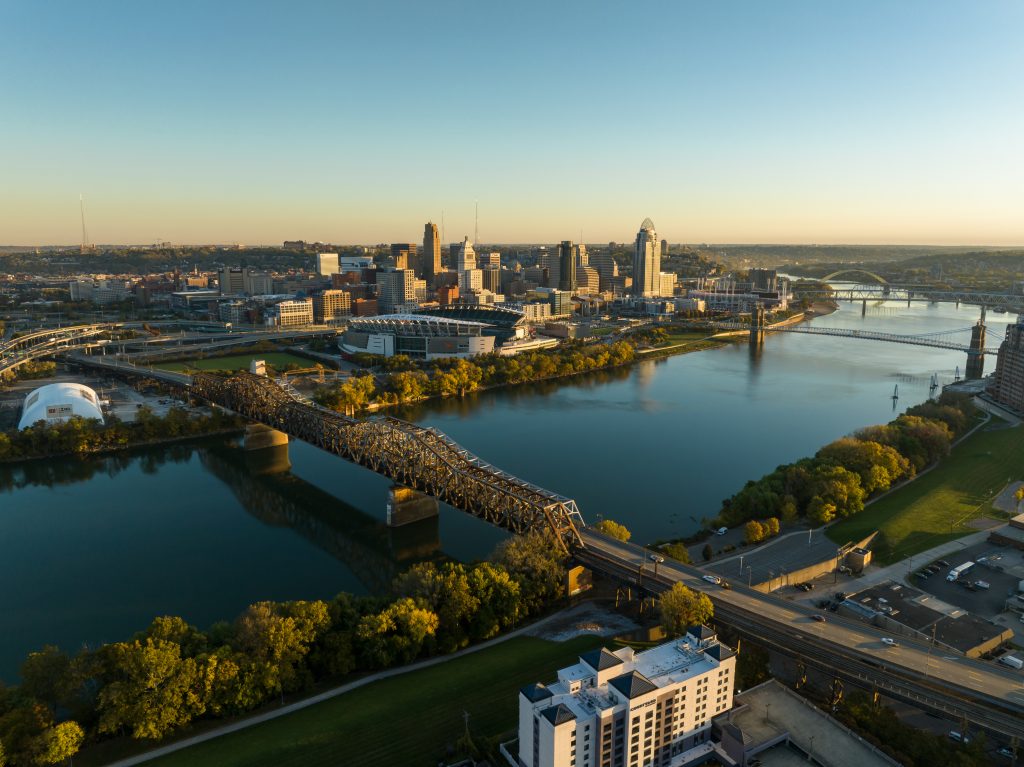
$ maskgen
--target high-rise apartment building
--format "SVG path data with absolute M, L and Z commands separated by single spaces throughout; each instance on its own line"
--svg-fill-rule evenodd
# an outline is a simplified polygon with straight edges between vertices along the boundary
M 453 243 L 451 247 L 452 258 L 457 272 L 462 272 L 468 269 L 475 269 L 478 267 L 476 254 L 473 245 L 466 236 L 462 243 Z
M 556 682 L 549 686 L 535 684 L 522 688 L 519 695 L 518 762 L 525 767 L 655 767 L 703 762 L 699 753 L 711 740 L 712 718 L 732 708 L 736 659 L 734 650 L 719 642 L 711 629 L 703 626 L 689 628 L 684 637 L 638 653 L 627 647 L 613 652 L 603 648 L 582 654 L 577 664 L 558 671 Z
M 321 276 L 328 276 L 339 272 L 339 257 L 337 253 L 318 253 L 316 257 L 316 273 Z
M 568 291 L 573 291 L 577 288 L 576 279 L 576 255 L 574 251 L 574 247 L 572 241 L 561 241 L 558 251 L 559 273 L 558 286 L 559 290 Z
M 322 291 L 312 296 L 314 321 L 319 324 L 326 324 L 343 317 L 351 316 L 351 295 L 348 291 L 331 289 Z
M 416 300 L 415 285 L 415 272 L 410 269 L 387 269 L 378 271 L 377 275 L 378 295 L 378 302 L 381 313 L 392 313 L 398 311 L 404 311 L 410 304 L 414 304 Z
M 988 392 L 997 402 L 1017 411 L 1024 411 L 1024 315 L 1019 315 L 1016 323 L 1007 326 L 1005 337 L 1000 346 L 993 381 Z
M 417 276 L 425 280 L 429 288 L 435 287 L 436 275 L 442 271 L 441 256 L 441 244 L 437 225 L 432 222 L 425 224 L 423 247 L 417 270 Z
M 649 218 L 645 218 L 637 235 L 635 242 L 633 265 L 633 295 L 640 297 L 656 297 L 660 295 L 660 247 L 653 222 Z

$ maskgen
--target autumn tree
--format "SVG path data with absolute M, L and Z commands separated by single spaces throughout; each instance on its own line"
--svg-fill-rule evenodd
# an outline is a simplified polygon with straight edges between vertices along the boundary
M 744 538 L 747 543 L 757 543 L 762 541 L 766 536 L 765 528 L 761 523 L 755 520 L 749 520 L 744 527 Z
M 520 585 L 523 606 L 527 612 L 532 612 L 565 593 L 567 573 L 566 564 L 567 556 L 552 532 L 543 529 L 529 531 L 524 535 L 514 536 L 499 544 L 492 558 L 494 562 L 503 566 Z
M 71 677 L 71 659 L 55 646 L 47 645 L 39 651 L 30 653 L 21 665 L 21 690 L 37 700 L 47 704 L 52 712 L 56 712 L 57 706 L 68 696 Z
M 365 662 L 372 667 L 385 668 L 394 665 L 408 663 L 418 657 L 426 640 L 434 635 L 439 625 L 439 617 L 431 610 L 418 606 L 414 600 L 408 598 L 397 600 L 380 612 L 363 617 L 357 626 L 356 635 Z
M 624 526 L 610 519 L 603 519 L 594 526 L 596 530 L 610 537 L 623 542 L 629 541 L 631 537 L 631 532 Z
M 689 626 L 708 624 L 713 616 L 713 605 L 706 594 L 691 589 L 680 582 L 676 582 L 670 589 L 662 594 L 660 600 L 660 608 L 661 624 L 668 635 L 675 636 L 682 635 Z
M 181 649 L 177 644 L 163 640 L 145 639 L 108 645 L 103 650 L 108 678 L 99 693 L 97 706 L 99 715 L 98 729 L 100 733 L 115 734 L 127 731 L 136 739 L 159 739 L 175 728 L 186 724 L 205 711 L 205 704 L 199 693 L 197 664 L 194 659 L 181 657 Z
M 48 728 L 34 740 L 31 751 L 33 763 L 37 765 L 54 765 L 61 764 L 70 759 L 78 752 L 84 739 L 84 732 L 82 728 L 77 722 L 68 720 Z

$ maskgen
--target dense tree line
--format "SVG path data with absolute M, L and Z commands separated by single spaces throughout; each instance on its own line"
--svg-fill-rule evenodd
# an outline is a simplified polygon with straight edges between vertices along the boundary
M 56 370 L 56 363 L 51 361 L 35 360 L 27 362 L 12 370 L 6 371 L 0 375 L 0 383 L 8 382 L 16 380 L 30 380 L 46 378 L 53 376 Z M 2 334 L 2 326 L 0 326 L 0 334 Z
M 109 415 L 105 424 L 93 419 L 74 418 L 62 423 L 48 423 L 41 421 L 25 429 L 0 432 L 0 461 L 12 461 L 58 455 L 83 454 L 119 449 L 155 441 L 201 435 L 242 427 L 243 421 L 235 416 L 216 409 L 209 414 L 194 416 L 181 408 L 171 408 L 165 416 L 157 416 L 146 406 L 139 408 L 134 422 L 126 422 Z
M 6 754 L 7 765 L 53 765 L 73 755 L 83 741 L 125 735 L 138 739 L 159 739 L 194 720 L 242 713 L 289 693 L 310 690 L 317 681 L 408 663 L 422 657 L 450 652 L 501 633 L 559 598 L 565 589 L 566 564 L 562 550 L 549 534 L 535 532 L 502 542 L 489 561 L 468 566 L 457 563 L 419 563 L 397 578 L 390 597 L 356 597 L 343 593 L 328 601 L 258 602 L 230 623 L 220 623 L 203 632 L 177 617 L 160 617 L 134 638 L 69 655 L 49 646 L 29 655 L 22 665 L 22 684 L 16 688 L 0 688 L 0 754 Z
M 496 354 L 481 355 L 472 359 L 446 358 L 434 361 L 421 368 L 406 356 L 398 355 L 382 361 L 378 356 L 373 359 L 387 373 L 377 378 L 370 373 L 354 376 L 340 384 L 321 387 L 314 394 L 315 401 L 320 405 L 348 414 L 354 413 L 372 404 L 392 404 L 416 401 L 425 397 L 461 397 L 482 388 L 537 381 L 618 366 L 633 361 L 635 354 L 634 345 L 626 341 L 619 341 L 612 344 L 571 342 L 554 349 L 525 352 L 509 357 Z
M 889 424 L 868 427 L 823 447 L 814 457 L 781 466 L 757 481 L 749 481 L 743 489 L 724 502 L 720 515 L 711 526 L 735 526 L 758 518 L 776 517 L 789 524 L 802 517 L 815 526 L 860 512 L 867 498 L 887 490 L 896 482 L 910 477 L 948 454 L 953 442 L 970 428 L 974 408 L 967 396 L 944 393 L 938 402 L 930 401 L 911 408 Z
M 913 727 L 902 722 L 889 707 L 875 703 L 866 693 L 854 692 L 843 700 L 837 713 L 839 719 L 885 753 L 907 767 L 931 767 L 935 765 L 948 765 L 952 767 L 979 767 L 993 763 L 986 751 L 986 743 L 983 733 L 971 733 L 971 743 L 966 745 L 952 743 L 946 737 Z

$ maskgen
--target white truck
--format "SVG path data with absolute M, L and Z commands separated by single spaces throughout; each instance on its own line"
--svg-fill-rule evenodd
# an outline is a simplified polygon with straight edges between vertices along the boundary
M 1018 670 L 1024 668 L 1024 660 L 1021 659 L 1013 655 L 1006 655 L 999 658 L 999 663 Z
M 972 561 L 968 561 L 955 567 L 950 571 L 947 577 L 947 581 L 952 582 L 956 581 L 965 573 L 976 564 Z

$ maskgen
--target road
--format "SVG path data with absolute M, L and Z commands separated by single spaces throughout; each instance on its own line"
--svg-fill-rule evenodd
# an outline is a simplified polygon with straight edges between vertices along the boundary
M 588 528 L 580 531 L 586 548 L 577 551 L 577 558 L 590 566 L 635 582 L 641 578 L 646 589 L 660 593 L 677 581 L 708 594 L 721 621 L 739 628 L 784 651 L 821 666 L 841 672 L 847 678 L 907 700 L 919 702 L 958 718 L 965 716 L 975 724 L 1006 736 L 1024 738 L 1024 687 L 1019 676 L 977 660 L 932 651 L 927 643 L 901 638 L 897 647 L 889 647 L 880 640 L 885 634 L 870 625 L 828 614 L 826 623 L 819 623 L 810 617 L 819 611 L 735 584 L 728 590 L 702 580 L 702 571 L 667 560 L 658 564 L 656 577 L 648 549 L 608 538 Z

